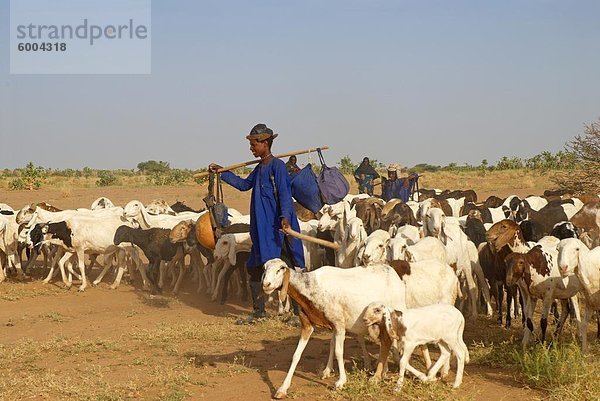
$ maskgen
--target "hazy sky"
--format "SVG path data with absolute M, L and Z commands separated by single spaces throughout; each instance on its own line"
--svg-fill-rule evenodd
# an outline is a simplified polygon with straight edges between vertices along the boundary
M 418 163 L 445 164 L 452 162 L 478 164 L 483 158 L 495 163 L 502 155 L 528 157 L 545 150 L 556 151 L 600 116 L 600 1 L 422 1 L 333 0 L 209 1 L 152 1 L 152 73 L 148 75 L 9 75 L 9 0 L 0 0 L 0 168 L 16 168 L 30 162 L 52 168 L 133 168 L 141 161 L 152 159 L 169 161 L 173 167 L 200 168 L 213 161 L 226 165 L 252 159 L 245 136 L 254 124 L 262 121 L 279 133 L 274 148 L 275 153 L 329 144 L 326 159 L 332 164 L 348 153 L 357 162 L 364 154 L 377 160 L 411 166 Z

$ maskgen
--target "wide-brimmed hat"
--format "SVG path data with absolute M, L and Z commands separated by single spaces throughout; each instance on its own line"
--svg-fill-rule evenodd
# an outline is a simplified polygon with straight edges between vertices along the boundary
M 401 166 L 398 164 L 390 164 L 387 169 L 388 172 L 395 172 L 397 173 L 401 171 Z
M 261 123 L 254 126 L 250 132 L 246 137 L 246 139 L 251 140 L 263 141 L 271 138 L 275 138 L 279 135 L 275 133 L 274 134 L 272 129 L 269 128 L 264 124 Z

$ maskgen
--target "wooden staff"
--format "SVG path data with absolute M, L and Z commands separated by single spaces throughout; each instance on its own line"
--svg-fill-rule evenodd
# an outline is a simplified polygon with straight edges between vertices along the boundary
M 324 146 L 319 148 L 315 148 L 299 151 L 286 153 L 274 156 L 274 157 L 278 158 L 282 158 L 292 156 L 314 152 L 318 150 L 329 150 L 328 146 Z M 219 173 L 250 165 L 259 163 L 262 160 L 258 159 L 259 160 L 255 160 L 237 164 L 223 167 L 217 170 L 217 173 Z M 207 176 L 211 173 L 207 171 L 208 172 L 204 172 L 198 173 L 193 175 L 194 178 L 202 178 Z
M 290 228 L 286 230 L 281 230 L 286 234 L 304 241 L 311 242 L 323 246 L 336 250 L 340 248 L 339 244 L 321 239 L 313 237 L 297 232 Z

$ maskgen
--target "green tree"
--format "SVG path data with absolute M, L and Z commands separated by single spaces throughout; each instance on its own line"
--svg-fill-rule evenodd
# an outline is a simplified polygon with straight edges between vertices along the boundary
M 29 162 L 24 169 L 18 169 L 19 177 L 9 182 L 9 189 L 14 190 L 19 190 L 23 189 L 30 190 L 36 190 L 40 188 L 43 182 L 47 178 L 47 173 L 46 169 L 40 166 L 35 166 L 33 162 Z
M 352 175 L 357 167 L 357 165 L 352 162 L 351 158 L 347 155 L 346 155 L 338 162 L 339 168 L 339 169 L 343 174 Z
M 138 163 L 137 167 L 140 172 L 145 174 L 165 173 L 170 170 L 170 166 L 168 162 L 162 161 L 149 160 L 147 161 Z
M 109 170 L 101 170 L 98 174 L 98 180 L 96 181 L 96 185 L 100 187 L 110 186 L 115 184 L 117 180 L 117 178 L 113 172 Z

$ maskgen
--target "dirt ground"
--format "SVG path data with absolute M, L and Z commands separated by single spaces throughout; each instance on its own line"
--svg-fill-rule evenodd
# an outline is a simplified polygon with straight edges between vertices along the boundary
M 64 289 L 60 281 L 45 285 L 41 283 L 42 269 L 36 268 L 31 279 L 20 281 L 13 278 L 0 285 L 0 400 L 57 400 L 61 399 L 102 400 L 136 399 L 145 400 L 268 400 L 285 377 L 300 331 L 273 318 L 254 326 L 237 326 L 234 319 L 249 312 L 249 303 L 234 298 L 226 305 L 213 304 L 206 294 L 197 294 L 193 283 L 186 283 L 178 296 L 165 295 L 153 297 L 140 289 L 139 282 L 123 282 L 117 290 L 109 290 L 108 285 L 113 277 L 109 277 L 96 288 L 90 287 L 83 293 Z M 477 321 L 468 321 L 464 338 L 472 353 L 472 363 L 466 366 L 464 382 L 460 390 L 452 391 L 449 384 L 407 385 L 405 397 L 409 399 L 462 399 L 483 400 L 542 399 L 544 392 L 531 390 L 518 381 L 511 370 L 478 361 L 476 349 L 520 337 L 520 321 L 510 331 L 497 326 L 495 320 L 480 316 Z M 348 336 L 345 352 L 346 366 L 350 373 L 347 390 L 338 393 L 330 389 L 337 378 L 321 380 L 319 373 L 327 360 L 329 332 L 319 330 L 308 344 L 295 375 L 289 393 L 290 398 L 299 400 L 328 399 L 395 399 L 391 392 L 363 385 L 365 375 L 358 369 L 361 365 L 358 343 Z M 190 207 L 201 208 L 205 187 L 199 186 L 176 187 L 106 188 L 71 189 L 67 194 L 58 190 L 0 192 L 0 201 L 18 207 L 30 202 L 45 201 L 61 208 L 88 207 L 97 196 L 107 196 L 116 204 L 124 205 L 129 200 L 138 199 L 144 202 L 160 197 L 170 202 L 185 200 Z M 225 198 L 229 206 L 247 213 L 249 193 L 239 193 L 226 186 Z M 376 357 L 378 346 L 370 343 L 369 350 Z M 394 373 L 386 383 L 388 390 L 396 377 Z M 97 268 L 91 274 L 92 278 L 99 273 Z

